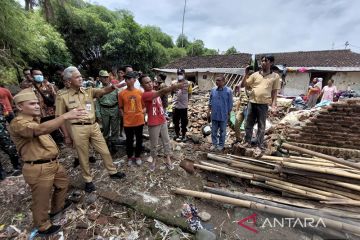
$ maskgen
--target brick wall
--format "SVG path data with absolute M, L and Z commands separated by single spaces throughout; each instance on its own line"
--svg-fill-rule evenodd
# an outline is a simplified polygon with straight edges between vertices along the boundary
M 327 109 L 323 109 L 315 116 L 306 120 L 305 125 L 301 127 L 295 127 L 289 130 L 288 131 L 286 138 L 289 142 L 294 142 L 306 144 L 320 145 L 324 146 L 342 148 L 355 149 L 360 150 L 360 98 L 355 99 L 350 99 L 334 103 Z

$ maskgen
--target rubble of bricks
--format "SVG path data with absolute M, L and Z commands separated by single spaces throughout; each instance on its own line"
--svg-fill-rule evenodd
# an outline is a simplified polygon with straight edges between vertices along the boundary
M 360 154 L 360 98 L 349 99 L 333 103 L 328 108 L 320 110 L 318 114 L 315 116 L 306 120 L 304 125 L 300 127 L 295 127 L 289 130 L 286 138 L 288 142 L 296 143 L 301 146 L 318 150 L 323 153 L 327 152 L 327 154 L 332 153 L 331 155 L 350 155 L 352 152 L 355 156 Z M 345 154 L 344 151 L 349 153 Z

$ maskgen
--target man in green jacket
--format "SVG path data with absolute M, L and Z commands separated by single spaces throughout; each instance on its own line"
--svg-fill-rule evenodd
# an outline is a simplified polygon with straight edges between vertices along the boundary
M 96 100 L 96 116 L 98 121 L 102 123 L 103 135 L 108 144 L 110 144 L 118 142 L 120 124 L 120 120 L 118 100 L 118 89 L 104 95 Z M 107 87 L 110 83 L 109 75 L 106 70 L 101 70 L 99 73 L 99 77 L 103 87 Z

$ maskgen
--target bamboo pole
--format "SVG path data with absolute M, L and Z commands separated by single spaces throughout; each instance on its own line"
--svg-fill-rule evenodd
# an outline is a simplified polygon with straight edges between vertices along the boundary
M 250 180 L 250 184 L 254 185 L 255 186 L 261 187 L 267 189 L 275 191 L 280 191 L 280 190 L 272 186 L 266 185 L 265 183 L 252 180 Z
M 318 178 L 314 178 L 314 179 L 328 183 L 343 187 L 354 190 L 359 191 L 360 191 L 360 186 L 355 184 L 347 183 L 333 180 L 327 179 Z
M 238 172 L 232 171 L 216 168 L 211 167 L 197 164 L 194 164 L 194 167 L 205 170 L 213 172 L 216 172 L 232 176 L 248 179 L 254 179 L 254 178 L 251 174 L 247 174 L 242 172 Z
M 291 193 L 293 193 L 304 196 L 314 199 L 319 200 L 332 200 L 332 198 L 315 193 L 307 191 L 302 189 L 298 189 L 287 185 L 284 185 L 276 183 L 269 181 L 265 181 L 265 183 L 269 185 Z
M 311 188 L 304 186 L 292 183 L 291 183 L 284 181 L 274 179 L 270 181 L 279 184 L 285 185 L 291 187 L 300 189 L 304 190 L 308 192 L 311 192 L 325 196 L 335 198 L 341 198 L 348 199 L 348 198 L 342 195 L 337 194 L 321 190 L 315 189 L 316 188 Z
M 313 218 L 317 222 L 322 220 L 327 227 L 355 234 L 360 235 L 360 224 L 355 225 L 353 224 L 345 223 L 326 218 L 320 218 L 316 216 L 309 214 L 304 213 L 281 208 L 277 207 L 270 206 L 263 204 L 256 203 L 249 201 L 236 199 L 208 193 L 188 190 L 179 188 L 176 188 L 173 192 L 177 194 L 217 201 L 238 206 L 245 207 L 258 210 L 269 213 L 288 217 L 299 218 Z
M 349 214 L 357 219 L 360 217 L 357 213 L 356 217 L 354 214 L 347 212 L 328 209 L 327 208 L 327 212 L 315 207 L 311 208 L 295 206 L 291 203 L 289 204 L 293 206 L 291 206 L 281 203 L 276 202 L 266 199 L 259 198 L 255 196 L 244 194 L 246 193 L 234 192 L 225 189 L 221 189 L 209 187 L 203 187 L 206 191 L 211 193 L 229 197 L 246 200 L 253 201 L 259 203 L 281 208 L 298 211 L 300 212 L 312 214 L 321 217 L 327 217 L 334 220 L 340 221 L 344 221 L 351 224 L 354 222 L 343 218 L 349 216 Z
M 230 166 L 238 168 L 242 168 L 254 170 L 268 173 L 274 173 L 278 172 L 276 170 L 262 167 L 255 166 L 250 164 L 244 163 L 231 163 Z
M 324 154 L 313 151 L 303 148 L 286 143 L 284 143 L 283 142 L 282 147 L 289 150 L 299 151 L 298 152 L 307 154 L 324 159 L 337 163 L 345 165 L 356 169 L 360 169 L 360 164 L 351 162 L 340 158 L 338 158 Z
M 275 202 L 286 204 L 298 207 L 306 208 L 311 209 L 318 209 L 319 207 L 320 206 L 303 201 L 293 199 L 289 199 L 272 195 L 267 195 L 255 193 L 251 193 L 245 192 L 244 193 L 238 192 L 233 192 L 234 194 L 248 196 Z M 205 190 L 211 189 L 215 189 L 205 186 L 204 187 Z
M 346 197 L 357 200 L 360 200 L 360 196 L 359 194 L 355 194 L 350 190 L 333 185 L 313 179 L 309 179 L 304 177 L 292 176 L 291 176 L 287 179 L 291 182 L 296 183 L 300 183 L 303 185 L 314 188 L 326 191 L 345 196 Z
M 341 199 L 343 200 L 338 199 L 337 200 L 321 201 L 320 201 L 321 203 L 330 204 L 336 204 L 347 205 L 356 206 L 360 206 L 360 201 L 347 199 Z
M 330 168 L 323 168 L 312 166 L 308 166 L 306 165 L 293 163 L 283 162 L 282 164 L 287 167 L 304 170 L 308 171 L 315 172 L 330 174 L 349 178 L 356 179 L 360 180 L 360 175 L 351 173 L 341 170 L 334 170 Z
M 309 199 L 309 198 L 304 196 L 291 193 L 284 191 L 281 192 L 281 193 L 283 197 L 287 197 L 299 199 L 309 200 L 313 201 L 313 199 Z M 279 189 L 276 190 L 279 191 Z

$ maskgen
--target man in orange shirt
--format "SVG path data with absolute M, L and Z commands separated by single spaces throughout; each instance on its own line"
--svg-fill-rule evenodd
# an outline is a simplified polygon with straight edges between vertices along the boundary
M 144 109 L 145 107 L 142 101 L 142 91 L 134 87 L 135 82 L 138 76 L 137 72 L 132 71 L 125 74 L 125 81 L 128 87 L 119 94 L 119 105 L 124 121 L 124 128 L 126 136 L 126 150 L 128 158 L 128 165 L 130 166 L 135 164 L 140 165 L 143 163 L 140 157 L 142 149 L 142 136 L 144 121 Z M 134 134 L 136 139 L 135 156 L 133 156 L 134 152 L 133 142 Z
M 10 123 L 11 121 L 14 117 L 14 115 L 12 107 L 13 97 L 9 90 L 7 89 L 2 85 L 0 85 L 0 104 L 4 107 L 3 112 L 3 114 L 7 122 Z

